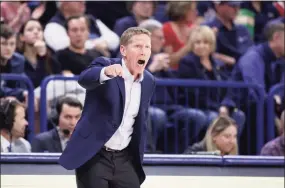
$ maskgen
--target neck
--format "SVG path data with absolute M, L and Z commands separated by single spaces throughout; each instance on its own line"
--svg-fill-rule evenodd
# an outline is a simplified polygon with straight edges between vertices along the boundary
M 24 55 L 32 64 L 36 64 L 37 62 L 37 54 L 36 50 L 33 46 L 26 44 L 24 50 L 25 48 Z
M 227 20 L 223 18 L 218 14 L 216 15 L 219 20 L 221 21 L 224 26 L 230 30 L 231 30 L 233 26 L 231 21 Z
M 1 129 L 1 136 L 2 136 L 7 140 L 10 142 L 12 141 L 11 138 L 10 133 L 6 130 L 5 129 Z
M 138 25 L 143 21 L 147 19 L 148 18 L 144 18 L 140 16 L 136 15 L 134 15 L 137 23 L 138 23 Z
M 80 48 L 74 48 L 71 44 L 69 47 L 70 50 L 76 53 L 83 54 L 85 54 L 86 53 L 86 49 L 84 47 L 79 49 Z
M 200 61 L 201 61 L 205 62 L 210 60 L 209 56 L 202 56 L 200 57 Z
M 275 44 L 273 43 L 275 42 L 270 41 L 269 44 L 269 46 L 273 52 L 276 57 L 277 58 L 281 57 L 280 54 L 279 54 Z

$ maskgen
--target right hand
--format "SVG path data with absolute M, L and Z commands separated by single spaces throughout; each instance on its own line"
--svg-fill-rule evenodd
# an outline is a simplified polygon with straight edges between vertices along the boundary
M 47 51 L 46 43 L 45 42 L 41 40 L 37 40 L 34 44 L 34 46 L 38 55 L 41 56 L 42 56 L 46 55 Z
M 167 70 L 169 67 L 170 57 L 169 59 L 169 54 L 165 53 L 160 53 L 155 55 L 154 54 L 152 62 L 149 67 L 149 69 L 152 73 L 153 72 L 164 70 Z
M 123 77 L 123 69 L 121 65 L 119 64 L 114 64 L 106 67 L 104 72 L 106 76 L 110 77 L 114 77 L 118 76 Z

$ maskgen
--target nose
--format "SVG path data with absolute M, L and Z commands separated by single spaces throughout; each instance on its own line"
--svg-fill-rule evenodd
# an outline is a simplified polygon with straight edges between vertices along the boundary
M 28 122 L 29 121 L 25 120 L 25 126 L 28 126 Z

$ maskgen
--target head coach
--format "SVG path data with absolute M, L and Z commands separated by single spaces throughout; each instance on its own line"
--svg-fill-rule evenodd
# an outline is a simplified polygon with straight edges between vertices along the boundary
M 151 98 L 155 88 L 155 82 L 153 76 L 145 70 L 146 65 L 151 55 L 151 45 L 150 32 L 142 28 L 136 27 L 131 27 L 122 34 L 120 41 L 120 51 L 123 58 L 112 58 L 100 57 L 94 60 L 89 67 L 80 74 L 78 83 L 86 89 L 86 97 L 82 115 L 74 131 L 66 148 L 60 158 L 59 163 L 65 168 L 69 170 L 75 169 L 77 186 L 79 188 L 139 188 L 142 183 L 145 179 L 145 174 L 142 167 L 142 163 L 144 150 L 147 118 L 148 110 Z

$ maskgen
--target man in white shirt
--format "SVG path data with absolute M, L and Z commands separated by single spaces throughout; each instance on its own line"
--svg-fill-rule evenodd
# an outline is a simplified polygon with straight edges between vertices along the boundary
M 46 26 L 44 32 L 44 37 L 46 42 L 49 47 L 56 51 L 66 48 L 70 45 L 70 39 L 65 28 L 66 20 L 71 17 L 76 16 L 84 15 L 86 8 L 84 1 L 58 1 L 57 3 L 58 9 L 57 13 L 54 15 Z M 119 38 L 116 33 L 109 29 L 101 20 L 97 19 L 90 15 L 88 15 L 90 23 L 90 35 L 89 40 L 86 41 L 85 45 L 86 49 L 95 49 L 100 52 L 108 50 L 111 51 L 117 49 L 119 44 Z
M 145 68 L 151 54 L 151 47 L 150 32 L 144 29 L 137 27 L 127 29 L 122 35 L 120 42 L 120 51 L 122 55 L 122 59 L 116 58 L 108 58 L 102 57 L 98 58 L 85 70 L 79 75 L 79 84 L 86 89 L 86 97 L 82 115 L 74 131 L 66 148 L 60 158 L 59 163 L 65 168 L 69 170 L 76 169 L 77 188 L 93 188 L 97 187 L 104 188 L 139 188 L 142 183 L 145 179 L 145 174 L 142 167 L 143 156 L 145 145 L 148 110 L 151 98 L 155 88 L 155 82 L 153 77 Z
M 25 130 L 28 123 L 25 118 L 25 108 L 20 102 L 15 99 L 6 99 L 1 101 L 0 112 L 0 119 L 1 141 L 1 152 L 7 152 L 22 153 L 31 152 L 31 146 L 29 142 L 23 138 L 25 135 Z

